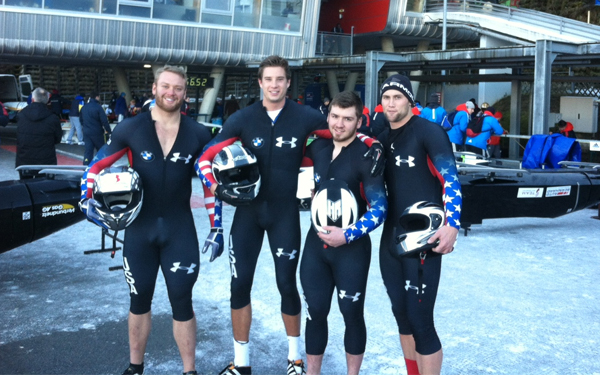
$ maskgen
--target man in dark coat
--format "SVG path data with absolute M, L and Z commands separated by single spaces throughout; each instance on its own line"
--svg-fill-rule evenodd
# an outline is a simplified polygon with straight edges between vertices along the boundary
M 108 121 L 107 115 L 99 102 L 100 98 L 100 94 L 94 93 L 90 96 L 89 101 L 82 108 L 80 112 L 80 121 L 82 125 L 85 147 L 83 165 L 89 165 L 94 155 L 94 149 L 97 151 L 104 145 L 111 132 L 111 128 Z
M 49 92 L 42 88 L 36 88 L 32 94 L 32 103 L 23 109 L 16 117 L 17 125 L 17 153 L 15 166 L 28 165 L 56 165 L 57 163 L 55 144 L 60 143 L 62 136 L 62 131 L 60 121 L 58 117 L 48 109 L 47 104 L 50 96 Z M 30 178 L 33 176 L 19 172 L 21 179 L 26 178 Z

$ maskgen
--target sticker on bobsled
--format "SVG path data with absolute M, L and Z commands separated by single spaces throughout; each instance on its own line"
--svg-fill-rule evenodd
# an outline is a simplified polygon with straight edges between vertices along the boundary
M 75 213 L 75 208 L 73 205 L 69 204 L 59 204 L 55 205 L 47 206 L 42 207 L 42 217 L 49 217 L 58 215 Z
M 517 196 L 517 198 L 543 198 L 544 188 L 540 187 L 536 188 L 519 188 Z
M 571 186 L 562 186 L 558 187 L 548 187 L 546 190 L 546 197 L 566 196 L 570 195 L 571 190 Z
M 590 151 L 600 151 L 600 142 L 591 142 L 590 145 Z

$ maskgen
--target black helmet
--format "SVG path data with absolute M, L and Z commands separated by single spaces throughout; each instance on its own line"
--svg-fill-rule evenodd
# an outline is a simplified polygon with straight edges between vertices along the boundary
M 143 198 L 143 189 L 141 180 L 137 172 L 131 168 L 124 166 L 120 167 L 111 167 L 103 169 L 97 176 L 93 185 L 93 199 L 102 205 L 96 208 L 102 222 L 109 228 L 116 231 L 124 229 L 132 223 L 141 210 Z
M 358 206 L 354 195 L 345 182 L 341 180 L 330 179 L 322 182 L 317 192 L 312 199 L 311 208 L 311 217 L 314 228 L 318 231 L 324 233 L 328 233 L 322 226 L 334 226 L 342 228 L 346 228 L 355 223 L 358 219 Z
M 231 145 L 223 148 L 214 158 L 212 164 L 212 172 L 217 183 L 225 187 L 234 191 L 235 193 L 249 197 L 249 199 L 253 199 L 258 195 L 261 183 L 261 179 L 257 159 L 248 149 L 239 144 L 235 143 Z
M 442 206 L 438 204 L 424 201 L 420 201 L 406 208 L 400 217 L 399 222 L 399 227 L 396 228 L 396 234 L 400 233 L 396 238 L 396 244 L 393 255 L 398 256 L 424 251 L 433 248 L 437 244 L 428 244 L 427 241 L 445 224 L 445 214 Z

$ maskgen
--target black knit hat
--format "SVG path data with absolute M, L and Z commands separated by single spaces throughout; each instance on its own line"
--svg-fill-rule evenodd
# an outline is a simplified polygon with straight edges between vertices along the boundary
M 415 102 L 411 83 L 407 76 L 396 74 L 391 76 L 386 79 L 381 87 L 380 93 L 380 97 L 388 90 L 392 89 L 397 90 L 403 93 L 411 104 L 411 108 L 415 106 Z

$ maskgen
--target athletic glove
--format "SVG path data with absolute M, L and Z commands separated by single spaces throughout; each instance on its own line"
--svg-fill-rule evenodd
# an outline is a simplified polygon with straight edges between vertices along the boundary
M 107 225 L 103 221 L 100 215 L 97 213 L 96 208 L 102 207 L 101 203 L 100 203 L 92 198 L 85 198 L 79 202 L 79 206 L 81 210 L 86 216 L 87 220 L 105 229 L 109 229 Z
M 231 189 L 227 188 L 220 184 L 219 184 L 215 191 L 215 196 L 222 201 L 234 206 L 239 206 L 251 204 L 250 203 L 252 199 L 250 195 L 236 192 Z
M 210 232 L 204 244 L 202 251 L 203 254 L 207 252 L 210 248 L 211 252 L 210 262 L 212 262 L 218 257 L 222 254 L 224 247 L 223 228 L 217 227 L 212 227 Z
M 371 176 L 376 177 L 382 174 L 385 166 L 386 159 L 385 159 L 383 146 L 379 143 L 373 143 L 369 150 L 364 154 L 363 158 L 372 160 L 371 171 Z

